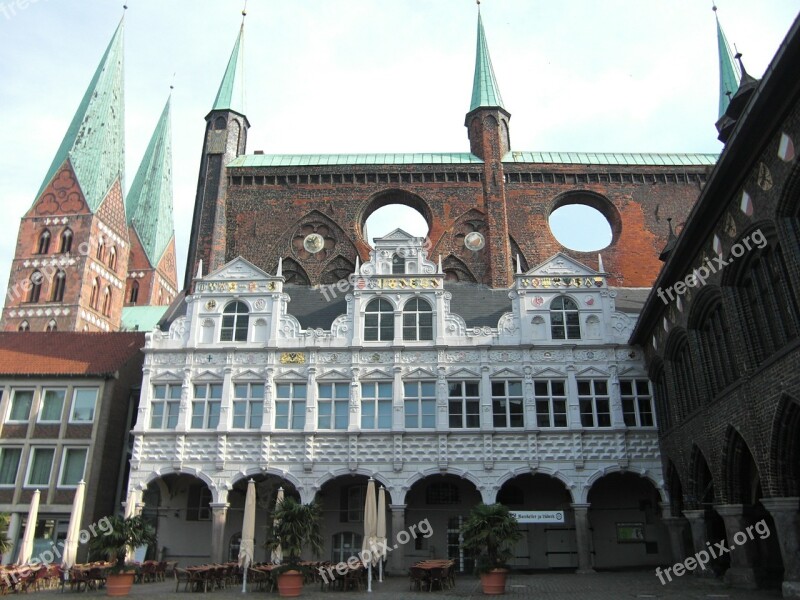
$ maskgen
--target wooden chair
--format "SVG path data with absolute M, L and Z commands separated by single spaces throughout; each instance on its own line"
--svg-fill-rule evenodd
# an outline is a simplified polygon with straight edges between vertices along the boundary
M 428 587 L 428 570 L 419 567 L 413 566 L 409 568 L 410 588 L 412 590 L 421 591 L 423 587 Z
M 184 591 L 188 591 L 189 586 L 192 582 L 192 576 L 193 574 L 186 570 L 175 567 L 173 570 L 173 576 L 176 583 L 176 594 L 179 590 L 179 588 L 182 583 L 184 584 Z
M 443 567 L 430 568 L 428 572 L 428 579 L 429 591 L 433 591 L 434 587 L 438 585 L 439 589 L 443 591 L 445 588 L 447 580 L 446 573 L 446 569 Z

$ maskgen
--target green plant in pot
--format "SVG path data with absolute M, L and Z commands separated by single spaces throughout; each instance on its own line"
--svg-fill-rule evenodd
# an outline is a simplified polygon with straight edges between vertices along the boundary
M 476 553 L 476 570 L 480 576 L 484 594 L 504 594 L 507 572 L 507 561 L 512 557 L 511 546 L 522 537 L 517 520 L 504 505 L 498 503 L 489 505 L 481 503 L 474 507 L 461 528 L 464 549 Z
M 283 558 L 281 565 L 273 572 L 278 574 L 278 589 L 281 596 L 299 596 L 302 589 L 304 567 L 300 565 L 302 552 L 306 547 L 315 556 L 319 556 L 323 550 L 323 540 L 320 527 L 321 509 L 317 503 L 302 504 L 293 498 L 287 497 L 276 506 L 271 519 L 272 526 L 265 546 L 270 552 L 280 548 Z
M 106 517 L 110 525 L 105 529 L 109 531 L 93 538 L 90 543 L 91 550 L 106 557 L 115 564 L 108 570 L 106 583 L 108 596 L 124 596 L 128 594 L 133 583 L 135 571 L 126 567 L 125 562 L 127 549 L 156 543 L 155 529 L 140 516 L 125 518 L 118 516 Z

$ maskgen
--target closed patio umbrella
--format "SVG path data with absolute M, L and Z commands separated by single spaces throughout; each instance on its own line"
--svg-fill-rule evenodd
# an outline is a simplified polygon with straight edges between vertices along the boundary
M 378 493 L 376 540 L 379 548 L 378 555 L 379 582 L 383 582 L 383 563 L 385 558 L 385 550 L 384 546 L 387 540 L 386 529 L 386 501 L 385 488 L 381 486 Z
M 369 478 L 366 494 L 364 514 L 364 534 L 362 548 L 364 557 L 369 550 L 371 559 L 368 564 L 368 592 L 372 591 L 371 585 L 372 581 L 372 567 L 375 560 L 374 552 L 377 542 L 377 514 L 375 484 L 374 478 Z
M 243 583 L 242 592 L 246 592 L 247 576 L 248 568 L 252 564 L 254 555 L 255 514 L 256 510 L 256 492 L 254 479 L 250 479 L 248 483 L 245 501 L 241 540 L 239 554 L 239 564 L 243 571 Z
M 133 489 L 128 493 L 124 514 L 125 519 L 131 518 L 137 516 L 138 512 L 137 501 L 138 503 L 139 494 L 137 490 Z M 135 557 L 135 549 L 131 546 L 126 546 L 126 562 L 133 562 Z
M 78 546 L 80 537 L 82 514 L 83 514 L 85 491 L 85 482 L 81 479 L 76 489 L 66 537 L 64 544 L 64 550 L 62 560 L 63 567 L 67 570 L 71 568 L 76 563 Z
M 271 563 L 276 564 L 280 564 L 283 558 L 282 549 L 279 544 L 271 553 L 270 559 Z M 281 486 L 278 490 L 276 498 L 276 511 L 284 499 L 284 490 Z
M 35 531 L 38 518 L 38 512 L 40 500 L 40 492 L 37 488 L 32 496 L 26 525 L 23 537 L 19 549 L 17 564 L 22 565 L 26 564 L 30 561 L 33 549 Z

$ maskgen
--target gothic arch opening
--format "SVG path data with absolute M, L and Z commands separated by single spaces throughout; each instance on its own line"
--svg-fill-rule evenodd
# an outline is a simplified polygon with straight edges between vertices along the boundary
M 372 197 L 361 210 L 360 217 L 357 222 L 359 235 L 365 243 L 372 247 L 372 240 L 376 237 L 381 237 L 397 228 L 401 228 L 411 235 L 426 238 L 433 224 L 433 218 L 431 210 L 427 203 L 419 196 L 403 190 L 387 190 Z
M 783 397 L 775 416 L 770 454 L 771 470 L 775 495 L 786 497 L 796 496 L 800 494 L 800 403 L 790 397 Z

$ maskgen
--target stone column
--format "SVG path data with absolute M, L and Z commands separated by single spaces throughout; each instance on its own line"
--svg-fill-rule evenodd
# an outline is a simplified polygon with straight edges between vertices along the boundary
M 226 515 L 229 505 L 226 501 L 225 502 L 211 503 L 212 516 L 211 520 L 212 524 L 210 561 L 213 563 L 221 563 L 225 561 L 225 535 Z
M 18 544 L 20 535 L 21 517 L 20 513 L 13 512 L 10 516 L 7 531 L 7 538 L 9 545 L 8 551 L 2 555 L 2 564 L 6 565 L 10 564 Z
M 662 520 L 667 528 L 671 546 L 672 558 L 674 563 L 682 562 L 686 557 L 687 553 L 684 543 L 684 534 L 687 523 L 687 519 L 680 517 L 663 517 Z
M 578 558 L 578 574 L 595 573 L 592 567 L 591 550 L 591 534 L 589 530 L 588 513 L 589 506 L 588 502 L 583 504 L 571 503 L 574 513 L 575 524 Z
M 690 528 L 695 552 L 702 550 L 707 550 L 708 537 L 707 532 L 705 514 L 705 510 L 700 509 L 696 510 L 683 510 L 684 517 L 688 520 Z M 693 569 L 692 575 L 703 577 L 715 577 L 715 572 L 708 566 L 704 569 Z
M 747 537 L 746 529 L 751 520 L 745 515 L 745 506 L 741 504 L 728 504 L 726 505 L 716 505 L 714 508 L 724 521 L 728 541 L 726 545 L 730 548 L 735 548 L 729 553 L 730 559 L 730 567 L 724 575 L 725 582 L 732 586 L 749 589 L 757 588 L 756 566 L 757 558 L 757 545 Z M 742 544 L 738 544 L 737 539 L 744 535 L 746 541 Z
M 784 577 L 782 588 L 784 598 L 800 598 L 800 537 L 798 533 L 800 518 L 798 514 L 798 507 L 800 503 L 800 497 L 783 497 L 779 498 L 765 498 L 760 500 L 761 504 L 769 511 L 774 521 L 778 543 L 780 548 L 784 569 Z
M 403 545 L 398 545 L 397 548 L 393 548 L 396 542 L 398 533 L 406 528 L 405 519 L 406 504 L 390 504 L 389 508 L 391 512 L 391 531 L 387 536 L 387 544 L 391 551 L 388 555 L 386 569 L 393 574 L 401 574 L 405 572 L 406 568 L 404 558 L 405 554 Z

